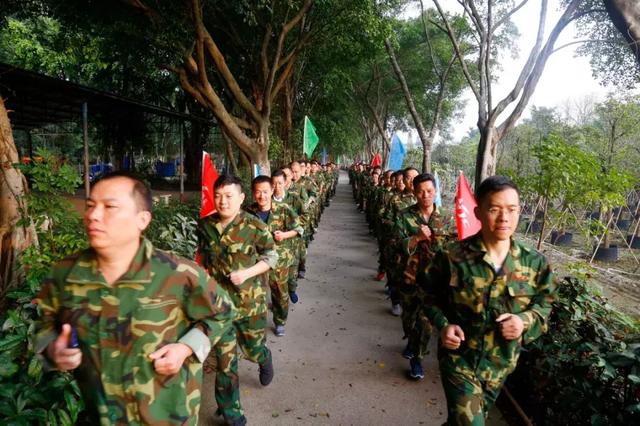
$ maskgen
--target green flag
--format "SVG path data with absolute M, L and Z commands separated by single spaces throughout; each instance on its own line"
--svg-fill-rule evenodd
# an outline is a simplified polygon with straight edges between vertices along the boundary
M 316 133 L 315 128 L 312 123 L 306 115 L 305 117 L 304 128 L 303 151 L 307 158 L 311 158 L 313 152 L 318 143 L 319 139 Z

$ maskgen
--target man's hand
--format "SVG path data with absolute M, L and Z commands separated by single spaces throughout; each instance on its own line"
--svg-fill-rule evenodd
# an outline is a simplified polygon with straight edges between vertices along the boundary
M 164 375 L 172 375 L 178 373 L 183 364 L 185 359 L 193 353 L 192 349 L 188 346 L 182 343 L 174 343 L 166 345 L 149 355 L 149 357 L 153 362 L 155 371 L 159 374 Z
M 48 346 L 46 350 L 48 358 L 52 361 L 59 370 L 66 371 L 75 369 L 81 364 L 82 358 L 82 351 L 78 348 L 68 348 L 71 340 L 71 333 L 72 329 L 70 324 L 63 324 L 61 334 L 52 342 Z
M 278 230 L 273 233 L 274 239 L 275 241 L 279 242 L 284 240 L 285 239 L 282 231 L 281 231 Z
M 522 335 L 524 328 L 524 324 L 522 320 L 519 316 L 509 313 L 504 313 L 499 316 L 496 320 L 497 323 L 499 323 L 501 333 L 503 337 L 507 340 L 513 340 L 517 339 Z
M 417 234 L 416 235 L 418 239 L 418 241 L 423 241 L 428 240 L 432 237 L 432 232 L 428 225 L 421 225 L 419 230 Z
M 242 284 L 248 278 L 245 274 L 245 270 L 239 270 L 232 272 L 228 275 L 232 283 L 237 286 Z
M 460 326 L 454 324 L 450 324 L 443 328 L 440 332 L 440 336 L 443 346 L 447 349 L 454 350 L 459 348 L 461 343 L 465 340 L 464 333 Z

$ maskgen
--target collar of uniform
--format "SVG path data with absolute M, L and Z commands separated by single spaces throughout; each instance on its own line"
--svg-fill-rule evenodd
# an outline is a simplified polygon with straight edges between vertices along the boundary
M 142 237 L 139 248 L 135 255 L 127 272 L 115 282 L 124 282 L 147 283 L 151 282 L 151 267 L 150 262 L 153 251 L 153 246 L 151 242 L 145 238 Z M 96 283 L 107 284 L 98 268 L 97 256 L 93 249 L 88 249 L 81 254 L 78 258 L 67 276 L 66 282 L 77 283 Z
M 240 224 L 244 219 L 244 214 L 248 214 L 243 210 L 241 208 L 234 218 L 227 226 L 223 228 L 219 214 L 217 212 L 207 217 L 207 220 L 209 220 L 218 233 L 219 235 L 223 235 L 226 230 L 233 226 Z
M 485 261 L 491 264 L 488 257 L 487 253 L 488 251 L 481 236 L 481 232 L 480 231 L 473 236 L 469 238 L 467 248 L 471 251 L 475 252 L 483 257 Z M 516 260 L 520 259 L 521 253 L 521 247 L 511 236 L 510 241 L 510 246 L 509 253 L 505 261 L 506 262 L 511 258 L 512 260 Z

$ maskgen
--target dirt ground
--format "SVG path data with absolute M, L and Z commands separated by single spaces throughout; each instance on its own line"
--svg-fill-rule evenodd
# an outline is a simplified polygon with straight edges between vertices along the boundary
M 400 319 L 389 315 L 390 304 L 383 292 L 383 283 L 374 280 L 377 264 L 376 242 L 368 232 L 364 217 L 357 212 L 346 178 L 343 173 L 336 196 L 324 214 L 315 240 L 310 246 L 307 264 L 307 279 L 299 281 L 300 301 L 291 308 L 285 337 L 276 337 L 270 327 L 267 332 L 268 345 L 274 355 L 275 378 L 267 388 L 259 385 L 257 365 L 243 359 L 240 364 L 241 400 L 250 425 L 441 425 L 446 419 L 446 406 L 438 374 L 434 351 L 436 339 L 432 339 L 432 352 L 424 362 L 426 379 L 416 382 L 407 380 L 408 362 L 399 354 L 404 347 Z M 214 374 L 205 374 L 200 425 L 222 425 L 221 417 L 217 416 L 214 395 Z M 494 409 L 488 425 L 505 425 L 498 411 Z

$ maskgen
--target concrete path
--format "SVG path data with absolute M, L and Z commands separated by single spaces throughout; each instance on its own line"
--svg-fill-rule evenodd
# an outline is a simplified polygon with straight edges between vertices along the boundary
M 307 263 L 307 279 L 299 281 L 300 302 L 292 307 L 284 338 L 274 336 L 271 326 L 267 332 L 268 345 L 274 354 L 275 378 L 271 385 L 263 387 L 259 384 L 257 365 L 243 359 L 240 363 L 241 400 L 250 425 L 440 425 L 446 420 L 446 405 L 440 384 L 434 352 L 436 342 L 432 339 L 432 354 L 424 361 L 425 379 L 416 383 L 407 379 L 408 363 L 400 354 L 406 342 L 401 340 L 402 334 L 400 319 L 389 314 L 390 304 L 383 292 L 384 284 L 373 279 L 377 266 L 377 249 L 375 240 L 368 232 L 364 215 L 357 212 L 346 177 L 342 173 L 336 196 L 324 213 L 316 238 L 310 245 Z M 200 425 L 222 424 L 221 418 L 215 416 L 216 405 L 213 393 L 214 374 L 207 374 L 205 378 Z

